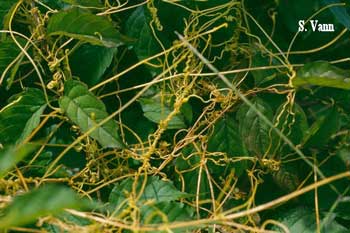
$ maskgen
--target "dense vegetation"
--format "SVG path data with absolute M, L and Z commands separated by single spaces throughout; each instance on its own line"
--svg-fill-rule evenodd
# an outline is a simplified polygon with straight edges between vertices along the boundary
M 181 0 L 0 0 L 0 232 L 306 232 L 350 232 L 349 194 L 350 138 L 350 42 L 350 15 L 346 4 L 336 0 L 258 0 L 213 0 L 203 1 Z M 335 30 L 326 32 L 314 31 L 311 21 L 334 26 Z M 298 31 L 299 20 L 305 20 L 306 31 Z

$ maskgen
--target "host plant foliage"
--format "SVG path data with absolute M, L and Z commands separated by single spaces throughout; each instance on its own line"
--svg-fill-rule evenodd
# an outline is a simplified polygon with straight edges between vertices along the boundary
M 241 232 L 267 231 L 284 232 L 348 232 L 350 227 L 349 201 L 350 131 L 350 111 L 349 22 L 348 5 L 336 0 L 295 1 L 211 0 L 206 1 L 128 0 L 1 0 L 0 7 L 0 232 Z M 298 21 L 314 19 L 334 25 L 336 32 L 298 32 Z

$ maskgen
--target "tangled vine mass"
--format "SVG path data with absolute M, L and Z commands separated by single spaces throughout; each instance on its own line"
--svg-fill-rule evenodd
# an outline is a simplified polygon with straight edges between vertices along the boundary
M 323 0 L 306 1 L 269 0 L 265 1 L 249 0 L 84 0 L 1 0 L 0 8 L 0 232 L 243 232 L 349 232 L 350 120 L 349 5 L 341 1 Z

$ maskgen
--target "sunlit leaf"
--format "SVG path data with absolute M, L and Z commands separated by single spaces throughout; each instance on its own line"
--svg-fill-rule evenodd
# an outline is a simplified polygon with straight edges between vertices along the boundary
M 166 105 L 166 104 L 161 102 L 160 98 L 140 98 L 139 101 L 142 107 L 143 113 L 144 111 L 144 116 L 149 119 L 149 120 L 158 124 L 163 120 L 165 120 L 172 111 L 171 107 Z M 186 126 L 184 122 L 183 116 L 180 113 L 172 117 L 168 124 L 168 129 L 174 129 L 185 128 Z
M 71 8 L 71 9 L 57 13 L 50 17 L 47 28 L 48 35 L 63 35 L 84 41 L 97 45 L 102 45 L 108 47 L 116 47 L 122 45 L 124 42 L 123 36 L 115 29 L 110 21 L 106 18 L 102 16 L 97 16 L 87 11 L 83 10 L 79 8 Z
M 341 69 L 327 62 L 319 61 L 315 62 L 309 63 L 303 67 L 298 70 L 296 77 L 292 80 L 293 86 L 297 88 L 303 86 L 314 85 L 318 86 L 331 87 L 345 89 L 350 90 L 350 72 L 346 70 Z
M 118 133 L 118 127 L 117 123 L 113 120 L 108 121 L 100 127 L 96 127 L 97 124 L 109 116 L 108 115 L 104 103 L 95 96 L 88 90 L 87 86 L 82 83 L 78 81 L 73 80 L 69 80 L 65 82 L 64 89 L 64 95 L 59 99 L 59 103 L 60 107 L 64 112 L 68 116 L 72 122 L 79 126 L 82 132 L 86 132 L 95 126 L 96 129 L 92 131 L 89 136 L 98 141 L 103 147 L 118 148 L 123 148 L 124 145 Z
M 148 177 L 146 185 L 142 191 L 140 198 L 138 199 L 139 203 L 143 203 L 149 201 L 156 202 L 154 203 L 167 202 L 177 200 L 182 197 L 186 197 L 187 194 L 179 191 L 174 186 L 171 182 L 159 180 L 159 177 Z M 133 179 L 127 179 L 119 184 L 115 185 L 115 186 L 110 194 L 109 198 L 109 202 L 117 206 L 124 202 L 131 194 L 134 181 Z M 143 181 L 143 178 L 140 178 L 137 182 L 137 187 L 136 191 L 140 193 L 142 185 Z
M 296 208 L 288 211 L 283 214 L 283 216 L 278 220 L 288 228 L 290 233 L 301 233 L 299 232 L 308 233 L 313 233 L 317 231 L 317 225 L 315 217 L 315 211 L 310 209 L 300 208 Z M 321 230 L 321 232 L 344 233 L 348 232 L 349 230 L 335 221 L 336 214 L 331 214 L 331 218 L 328 219 Z M 277 230 L 279 232 L 286 232 L 280 228 L 274 227 L 273 230 Z M 319 219 L 322 221 L 324 218 Z
M 143 206 L 141 209 L 142 216 L 141 217 L 141 221 L 146 224 L 166 223 L 170 223 L 176 221 L 188 221 L 193 218 L 194 210 L 188 206 L 184 205 L 183 203 L 173 202 L 168 203 L 165 202 L 152 205 Z M 195 226 L 189 227 L 180 227 L 172 230 L 172 232 L 181 233 L 186 232 Z M 152 231 L 156 233 L 164 232 L 165 231 Z
M 136 182 L 137 182 L 135 187 L 134 184 L 135 180 L 130 178 L 123 181 L 115 186 L 109 196 L 109 202 L 117 209 L 116 213 L 127 207 L 129 198 L 134 197 L 132 191 L 135 190 L 137 195 L 140 195 L 137 201 L 137 205 L 140 207 L 141 221 L 148 224 L 153 223 L 169 222 L 185 220 L 189 220 L 193 215 L 193 209 L 188 206 L 186 206 L 182 203 L 174 202 L 189 195 L 188 194 L 181 192 L 175 188 L 171 182 L 161 180 L 157 177 L 148 177 L 144 189 L 143 186 L 144 177 L 140 177 Z M 162 211 L 163 215 L 159 215 Z M 174 231 L 178 233 L 182 231 Z M 136 189 L 132 188 L 136 187 Z

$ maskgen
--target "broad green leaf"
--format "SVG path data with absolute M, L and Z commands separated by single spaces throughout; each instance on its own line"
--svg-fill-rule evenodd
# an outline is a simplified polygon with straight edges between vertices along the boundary
M 124 208 L 126 208 L 128 203 L 127 199 L 131 193 L 132 189 L 133 191 L 133 179 L 129 178 L 115 185 L 111 192 L 109 196 L 109 202 L 112 206 L 112 207 L 118 209 L 116 210 L 120 210 L 118 212 Z M 139 181 L 137 185 L 137 190 L 140 190 L 141 183 Z
M 219 152 L 223 152 L 227 153 L 228 157 L 237 157 L 247 155 L 247 152 L 239 133 L 239 126 L 236 120 L 232 115 L 226 114 L 217 121 L 214 126 L 214 131 L 209 138 L 208 143 L 208 151 L 214 152 L 218 151 Z M 238 177 L 247 167 L 247 163 L 243 161 L 235 164 L 236 172 Z
M 144 201 L 148 201 L 152 200 L 155 202 L 169 202 L 174 200 L 178 200 L 179 198 L 187 196 L 186 195 L 186 194 L 177 190 L 171 182 L 167 181 L 159 180 L 159 178 L 157 177 L 149 177 L 149 180 L 146 187 L 141 196 L 140 200 Z
M 313 13 L 320 9 L 320 5 L 319 1 L 310 1 L 296 0 L 292 1 L 284 0 L 280 0 L 278 6 L 278 15 L 283 27 L 285 33 L 287 28 L 290 32 L 297 32 L 298 30 L 298 21 L 301 20 L 305 20 L 309 18 Z M 299 6 L 304 6 L 302 7 Z
M 184 118 L 187 122 L 191 123 L 193 119 L 193 112 L 191 104 L 190 104 L 187 102 L 182 105 L 180 110 L 181 112 L 184 117 Z
M 10 63 L 19 55 L 20 51 L 18 48 L 18 46 L 10 39 L 6 38 L 0 40 L 0 79 L 3 74 L 3 73 Z M 8 70 L 7 72 L 8 76 L 10 73 Z M 4 85 L 4 83 L 0 83 L 0 85 Z
M 316 232 L 317 228 L 315 216 L 315 211 L 309 209 L 298 207 L 299 208 L 292 209 L 284 213 L 278 221 L 279 221 L 288 228 L 290 233 L 312 233 Z M 342 233 L 350 232 L 349 230 L 335 221 L 336 214 L 331 214 L 331 219 L 330 217 L 321 230 L 321 232 Z M 279 232 L 285 232 L 280 228 L 274 227 L 273 230 L 277 230 Z M 324 214 L 321 214 L 321 222 Z
M 235 119 L 230 115 L 226 114 L 214 124 L 214 131 L 209 139 L 208 144 L 208 149 L 211 151 L 222 151 L 228 153 L 229 156 L 241 156 L 247 153 L 246 152 L 238 131 L 239 126 Z
M 35 146 L 34 146 L 30 144 L 26 144 L 18 147 L 12 146 L 6 146 L 5 148 L 1 149 L 0 150 L 0 178 L 4 177 L 8 171 L 10 171 L 14 166 L 35 149 Z
M 336 203 L 344 197 L 350 195 L 349 188 L 349 179 L 345 178 L 332 183 L 332 185 L 328 185 L 322 186 L 317 189 L 318 201 L 318 205 L 320 210 L 326 211 L 331 210 L 335 213 L 344 215 L 345 214 L 349 216 L 350 202 L 342 202 Z M 333 150 L 330 150 L 332 144 L 329 146 L 325 148 L 329 151 L 324 150 L 320 150 L 320 152 L 315 153 L 318 163 L 318 167 L 323 173 L 326 177 L 330 177 L 341 173 L 350 170 L 339 156 L 335 155 L 329 155 L 329 153 L 337 153 Z M 315 192 L 309 192 L 300 197 L 303 203 L 309 207 L 314 208 Z M 308 184 L 315 182 L 310 179 Z M 305 169 L 311 172 L 310 169 Z M 305 170 L 305 177 L 307 173 Z M 301 173 L 299 170 L 299 174 Z
M 72 8 L 65 11 L 61 11 L 57 13 L 50 17 L 47 27 L 47 33 L 49 36 L 56 35 L 62 35 L 70 37 L 84 41 L 96 45 L 102 45 L 108 47 L 116 47 L 122 45 L 124 42 L 123 36 L 117 31 L 109 20 L 105 17 L 101 16 L 97 16 L 87 11 L 77 8 Z
M 42 91 L 38 89 L 33 88 L 29 88 L 18 95 L 13 97 L 13 101 L 2 109 L 0 111 L 0 142 L 4 145 L 8 143 L 12 144 L 16 143 L 20 143 L 31 134 L 34 129 L 39 125 L 41 116 L 46 107 L 46 103 L 44 95 Z
M 136 195 L 140 195 L 137 204 L 140 207 L 141 221 L 146 224 L 179 221 L 189 220 L 193 215 L 193 210 L 188 206 L 186 206 L 182 203 L 174 202 L 179 199 L 188 196 L 188 194 L 181 192 L 175 188 L 171 182 L 159 180 L 159 177 L 147 177 L 147 180 L 143 190 L 142 189 L 144 177 L 140 177 L 137 182 L 136 187 Z M 135 180 L 131 178 L 128 178 L 115 186 L 110 194 L 109 199 L 110 204 L 117 209 L 113 209 L 114 213 L 120 213 L 122 209 L 127 208 L 127 204 L 129 203 L 129 199 L 132 194 L 133 187 Z M 159 215 L 160 211 L 164 213 L 163 217 Z M 175 231 L 179 233 L 183 231 Z
M 315 148 L 325 147 L 330 139 L 331 136 L 339 130 L 340 124 L 340 114 L 337 110 L 336 107 L 332 107 L 323 112 L 319 113 L 317 117 L 315 122 L 311 125 L 309 129 L 306 133 L 303 139 L 303 143 L 304 147 L 317 147 Z
M 240 135 L 245 145 L 249 152 L 255 155 L 261 156 L 265 154 L 271 143 L 270 128 L 250 107 L 246 105 L 242 105 L 238 111 L 237 116 L 239 123 L 239 129 Z M 271 107 L 261 99 L 257 98 L 252 101 L 256 108 L 269 119 L 272 120 L 273 113 Z
M 185 182 L 185 192 L 193 196 L 197 194 L 197 188 L 199 184 L 199 190 L 200 198 L 203 199 L 210 198 L 210 189 L 209 185 L 208 178 L 205 172 L 201 173 L 201 176 L 199 176 L 200 172 L 200 167 L 201 159 L 199 155 L 195 155 L 189 156 L 195 152 L 194 146 L 187 146 L 181 150 L 181 156 L 177 157 L 175 163 L 176 170 L 180 173 Z M 224 167 L 219 166 L 222 175 Z M 180 176 L 175 176 L 178 177 Z M 176 180 L 178 179 L 173 179 Z
M 142 223 L 147 224 L 152 224 L 169 223 L 177 221 L 190 221 L 193 217 L 194 213 L 194 209 L 187 206 L 182 203 L 174 202 L 164 202 L 153 205 L 149 205 L 141 207 L 141 219 Z M 171 232 L 180 233 L 189 231 L 189 227 L 183 228 L 176 228 L 171 230 Z M 167 231 L 151 231 L 155 233 L 165 232 Z M 198 226 L 193 226 L 190 228 L 198 227 Z
M 90 137 L 98 141 L 103 147 L 118 148 L 124 148 L 124 145 L 118 133 L 118 125 L 114 120 L 110 120 L 101 126 L 100 127 L 96 127 L 97 124 L 109 116 L 108 115 L 104 103 L 91 93 L 88 89 L 86 85 L 78 81 L 74 80 L 67 80 L 64 85 L 64 95 L 59 99 L 59 103 L 60 107 L 69 118 L 72 122 L 79 126 L 81 131 L 84 133 L 94 127 L 97 128 L 90 133 Z
M 163 181 L 156 177 L 148 177 L 146 185 L 139 199 L 138 200 L 140 204 L 150 201 L 154 203 L 167 202 L 174 201 L 187 196 L 187 194 L 182 192 L 178 191 L 171 182 Z M 110 194 L 109 199 L 110 203 L 115 206 L 120 206 L 123 202 L 125 205 L 127 199 L 131 193 L 134 181 L 134 179 L 129 178 L 116 185 L 115 186 Z M 140 178 L 137 182 L 137 195 L 141 190 L 143 179 L 144 178 Z
M 308 124 L 305 112 L 304 113 L 303 109 L 295 102 L 291 108 L 290 105 L 285 106 L 284 102 L 277 110 L 274 117 L 273 121 L 279 130 L 292 141 L 295 146 L 301 143 L 303 139 L 306 135 L 308 128 Z M 282 150 L 284 145 L 284 141 L 273 131 L 271 131 L 273 140 L 273 145 L 270 151 L 271 155 L 279 154 Z
M 346 70 L 341 69 L 327 62 L 318 61 L 316 62 L 308 63 L 303 67 L 298 70 L 296 76 L 292 81 L 294 87 L 298 88 L 299 87 L 310 85 L 314 85 L 328 87 L 339 88 L 343 89 L 350 90 L 350 72 Z
M 350 30 L 350 16 L 346 9 L 347 9 L 346 6 L 338 6 L 336 7 L 331 7 L 330 10 L 333 13 L 337 20 L 347 28 Z M 343 1 L 335 0 L 323 0 L 323 2 L 327 5 L 328 5 L 336 3 L 340 3 Z
M 268 69 L 266 70 L 255 70 L 251 71 L 255 81 L 255 84 L 258 86 L 263 83 L 274 78 L 276 76 L 276 72 L 273 71 L 275 70 Z M 252 60 L 252 67 L 257 67 L 268 66 L 272 65 L 268 57 L 264 56 L 262 53 L 258 53 L 258 51 L 254 56 Z
M 0 9 L 0 29 L 3 29 L 4 27 L 3 22 L 4 24 L 4 18 L 7 13 L 8 15 L 8 13 L 13 5 L 18 1 L 14 0 L 1 0 Z M 0 44 L 2 43 L 1 41 Z
M 64 187 L 53 185 L 48 185 L 16 197 L 15 197 L 13 201 L 8 205 L 4 211 L 4 214 L 0 218 L 0 228 L 3 229 L 16 226 L 22 226 L 36 221 L 40 217 L 48 215 L 54 215 L 60 213 L 67 208 L 80 208 L 87 204 L 84 204 L 76 195 L 71 189 Z
M 126 34 L 128 37 L 136 39 L 136 40 L 133 44 L 134 49 L 137 56 L 140 61 L 151 56 L 161 51 L 161 48 L 156 40 L 155 40 L 150 28 L 149 23 L 146 17 L 144 12 L 144 8 L 141 6 L 136 9 L 131 15 L 128 19 L 126 23 Z
M 108 48 L 101 46 L 97 46 L 89 44 L 84 44 L 74 52 L 71 56 L 69 60 L 71 70 L 73 75 L 79 77 L 83 81 L 89 85 L 95 85 L 100 81 L 102 76 L 110 65 L 113 59 L 113 57 L 117 50 L 116 48 Z
M 159 99 L 157 95 L 156 97 L 150 98 L 140 98 L 139 101 L 141 105 L 145 117 L 151 121 L 156 123 L 159 124 L 161 120 L 165 120 L 172 111 L 172 108 L 164 103 L 161 102 L 160 97 Z M 167 128 L 170 129 L 174 129 L 185 128 L 186 126 L 181 112 L 173 117 L 172 118 L 169 122 Z

